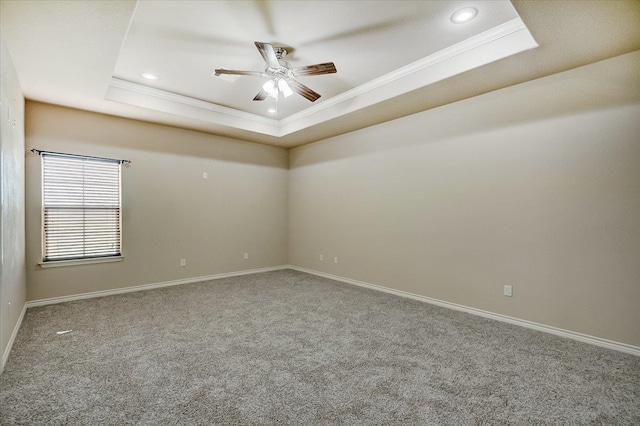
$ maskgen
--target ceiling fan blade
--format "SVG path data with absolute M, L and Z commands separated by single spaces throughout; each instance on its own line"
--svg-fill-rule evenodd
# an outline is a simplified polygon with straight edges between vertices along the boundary
M 217 68 L 219 69 L 215 69 L 215 75 L 225 74 L 236 75 L 262 76 L 265 74 L 262 72 L 254 71 L 232 70 L 221 68 Z
M 321 97 L 321 95 L 295 80 L 289 80 L 288 83 L 291 89 L 302 96 L 309 100 L 309 101 L 314 102 Z
M 335 73 L 337 72 L 336 68 L 333 62 L 324 63 L 299 67 L 294 68 L 293 71 L 296 76 L 306 76 L 326 74 Z
M 278 60 L 272 45 L 268 43 L 258 42 L 254 42 L 254 43 L 258 49 L 264 60 L 269 68 L 278 69 L 282 68 Z
M 269 95 L 266 91 L 262 90 L 259 91 L 257 95 L 253 98 L 253 101 L 264 101 Z

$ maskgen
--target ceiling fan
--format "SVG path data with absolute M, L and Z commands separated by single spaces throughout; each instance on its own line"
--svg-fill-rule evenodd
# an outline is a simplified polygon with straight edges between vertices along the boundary
M 322 96 L 295 79 L 300 76 L 307 76 L 336 73 L 337 71 L 333 62 L 324 63 L 299 67 L 293 67 L 283 59 L 287 53 L 286 47 L 274 47 L 270 43 L 254 42 L 266 64 L 266 68 L 264 72 L 256 71 L 251 71 L 233 70 L 222 68 L 215 69 L 215 75 L 220 76 L 221 74 L 271 77 L 263 86 L 263 87 L 253 99 L 255 101 L 262 101 L 269 97 L 275 98 L 277 101 L 280 91 L 286 98 L 295 92 L 313 102 Z

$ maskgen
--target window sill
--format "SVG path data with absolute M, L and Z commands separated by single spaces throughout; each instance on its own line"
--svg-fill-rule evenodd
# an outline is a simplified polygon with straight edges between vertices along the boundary
M 125 256 L 111 256 L 113 257 L 95 258 L 87 259 L 67 260 L 55 261 L 41 262 L 37 264 L 42 268 L 48 268 L 70 266 L 102 263 L 119 262 L 123 260 Z

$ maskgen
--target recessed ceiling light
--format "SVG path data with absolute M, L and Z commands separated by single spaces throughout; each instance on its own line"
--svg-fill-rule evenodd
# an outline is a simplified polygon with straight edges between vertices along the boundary
M 146 79 L 151 80 L 158 80 L 158 76 L 152 73 L 151 73 L 146 72 L 141 75 Z
M 471 21 L 477 14 L 477 9 L 469 7 L 471 8 L 464 8 L 454 13 L 451 18 L 452 22 L 460 24 L 461 23 L 465 23 Z

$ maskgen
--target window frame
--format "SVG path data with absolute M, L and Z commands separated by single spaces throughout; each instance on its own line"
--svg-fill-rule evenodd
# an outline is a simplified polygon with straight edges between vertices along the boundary
M 130 162 L 127 160 L 117 160 L 109 158 L 97 157 L 48 151 L 31 150 L 40 154 L 41 178 L 41 255 L 38 265 L 43 268 L 88 264 L 118 262 L 124 260 L 123 249 L 123 231 L 122 218 L 123 214 L 122 195 L 122 165 Z M 118 192 L 118 212 L 117 231 L 119 235 L 119 249 L 117 254 L 109 255 L 86 256 L 82 257 L 61 259 L 46 259 L 47 243 L 47 236 L 45 228 L 46 222 L 45 216 L 47 209 L 45 202 L 45 156 L 50 156 L 65 157 L 82 161 L 90 161 L 99 162 L 116 163 L 118 168 L 118 180 L 117 184 Z M 82 205 L 81 209 L 86 209 L 86 205 Z

